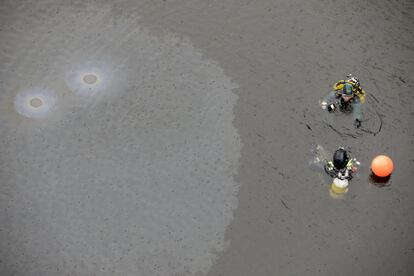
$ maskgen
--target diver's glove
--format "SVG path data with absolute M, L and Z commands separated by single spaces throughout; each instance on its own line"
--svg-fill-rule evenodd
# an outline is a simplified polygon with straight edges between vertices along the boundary
M 355 120 L 354 124 L 356 128 L 359 128 L 361 125 L 361 121 L 359 119 L 355 119 Z

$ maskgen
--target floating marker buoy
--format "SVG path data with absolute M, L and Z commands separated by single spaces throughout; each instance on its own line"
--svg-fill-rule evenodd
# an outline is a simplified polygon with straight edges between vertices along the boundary
M 379 155 L 374 158 L 371 164 L 371 169 L 374 175 L 378 176 L 379 177 L 385 177 L 389 176 L 392 172 L 394 167 L 393 162 L 388 156 L 384 155 Z

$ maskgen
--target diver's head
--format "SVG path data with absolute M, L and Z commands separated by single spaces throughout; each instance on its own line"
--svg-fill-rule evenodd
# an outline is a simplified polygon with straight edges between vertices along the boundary
M 348 154 L 346 150 L 343 148 L 341 147 L 337 150 L 336 150 L 333 156 L 333 163 L 336 169 L 340 170 L 341 169 L 345 168 L 349 160 Z
M 348 96 L 353 96 L 353 88 L 351 83 L 345 82 L 344 86 L 343 84 L 342 94 Z
M 342 97 L 345 102 L 347 102 L 351 99 L 352 99 L 354 95 L 353 90 L 352 84 L 346 82 L 343 87 L 342 92 Z

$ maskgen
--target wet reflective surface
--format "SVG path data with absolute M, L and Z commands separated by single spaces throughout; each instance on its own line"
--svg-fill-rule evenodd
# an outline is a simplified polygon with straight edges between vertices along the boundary
M 241 1 L 170 0 L 162 1 L 80 1 L 3 1 L 0 5 L 0 275 L 11 275 L 307 275 L 411 275 L 413 270 L 413 159 L 414 153 L 412 73 L 413 40 L 412 3 L 408 1 L 341 1 L 311 0 L 275 1 L 271 0 Z M 330 196 L 330 181 L 322 173 L 308 169 L 312 145 L 322 145 L 329 153 L 344 145 L 362 163 L 359 176 L 351 181 L 348 192 L 340 201 Z M 361 128 L 356 130 L 348 114 L 323 112 L 318 105 L 318 100 L 329 93 L 333 83 L 350 73 L 358 77 L 367 95 Z M 395 165 L 391 186 L 379 188 L 369 182 L 369 163 L 378 153 L 390 155 Z
M 236 208 L 238 186 L 233 179 L 237 169 L 241 146 L 237 131 L 232 125 L 234 105 L 237 99 L 232 90 L 237 86 L 216 63 L 202 57 L 202 53 L 187 40 L 170 33 L 155 37 L 133 19 L 121 18 L 113 24 L 108 6 L 88 6 L 81 10 L 69 5 L 63 7 L 51 1 L 40 1 L 27 7 L 13 2 L 3 5 L 2 16 L 1 46 L 2 60 L 0 105 L 1 127 L 1 183 L 0 218 L 2 225 L 0 237 L 1 258 L 0 275 L 193 275 L 199 272 L 206 273 L 225 245 L 224 234 Z

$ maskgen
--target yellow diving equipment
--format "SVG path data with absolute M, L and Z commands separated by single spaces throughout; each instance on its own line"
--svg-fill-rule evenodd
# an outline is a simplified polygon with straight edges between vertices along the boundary
M 347 80 L 340 80 L 333 85 L 333 89 L 336 91 L 342 91 L 342 90 L 344 87 L 345 83 L 350 83 L 348 84 L 352 85 L 352 89 L 355 96 L 356 95 L 359 99 L 361 103 L 364 103 L 365 101 L 365 92 L 359 85 L 354 82 Z

